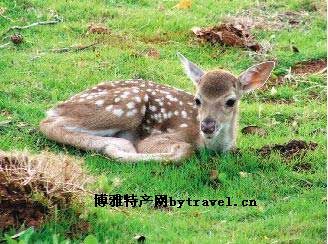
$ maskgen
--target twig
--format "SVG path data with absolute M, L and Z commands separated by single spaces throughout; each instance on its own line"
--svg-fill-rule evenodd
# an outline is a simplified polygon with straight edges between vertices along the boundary
M 63 48 L 55 49 L 50 49 L 51 52 L 58 53 L 63 53 L 72 51 L 75 52 L 84 50 L 89 48 L 92 47 L 96 46 L 98 43 L 96 42 L 88 45 L 80 46 L 72 46 Z
M 0 48 L 5 48 L 6 47 L 11 43 L 9 42 L 6 43 L 2 45 L 0 45 Z
M 317 75 L 326 73 L 327 69 L 327 67 L 326 67 L 321 70 L 315 73 L 316 75 L 317 73 Z
M 30 28 L 35 26 L 42 25 L 52 25 L 62 22 L 63 20 L 57 16 L 55 16 L 54 20 L 46 21 L 42 21 L 33 23 L 29 25 L 23 26 L 13 26 L 11 27 L 6 31 L 1 35 L 3 36 L 12 30 L 21 30 Z
M 8 20 L 12 22 L 14 21 L 10 18 L 2 14 L 0 14 L 0 17 L 4 17 L 3 18 Z

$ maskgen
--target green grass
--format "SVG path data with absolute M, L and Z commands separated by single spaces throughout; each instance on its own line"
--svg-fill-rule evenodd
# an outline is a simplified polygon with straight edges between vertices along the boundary
M 170 211 L 162 211 L 147 207 L 120 210 L 108 208 L 94 208 L 90 202 L 82 217 L 91 223 L 89 232 L 73 238 L 66 234 L 71 226 L 81 220 L 66 211 L 58 211 L 57 215 L 41 228 L 34 231 L 30 237 L 30 242 L 80 242 L 89 234 L 94 235 L 100 243 L 130 243 L 136 234 L 143 234 L 150 243 L 285 243 L 324 243 L 326 238 L 326 170 L 326 133 L 312 134 L 315 129 L 326 127 L 326 76 L 315 74 L 300 78 L 275 87 L 278 93 L 271 95 L 269 89 L 248 95 L 241 103 L 240 128 L 252 124 L 263 127 L 269 132 L 267 137 L 239 134 L 238 146 L 241 150 L 241 155 L 210 156 L 207 152 L 203 152 L 180 165 L 163 165 L 155 162 L 127 165 L 114 162 L 91 152 L 84 152 L 49 141 L 38 130 L 38 124 L 44 116 L 44 111 L 72 95 L 104 80 L 126 79 L 138 77 L 192 91 L 194 87 L 184 74 L 176 56 L 177 50 L 206 69 L 225 68 L 237 74 L 258 61 L 243 49 L 198 44 L 191 36 L 190 29 L 195 26 L 212 26 L 229 14 L 233 15 L 244 9 L 257 7 L 250 1 L 193 1 L 192 9 L 180 10 L 173 8 L 177 1 L 126 0 L 88 1 L 52 1 L 30 0 L 18 1 L 4 0 L 0 4 L 7 11 L 0 18 L 0 35 L 12 25 L 25 25 L 29 23 L 51 19 L 51 14 L 55 13 L 64 18 L 64 22 L 51 26 L 40 26 L 20 31 L 24 38 L 23 45 L 0 49 L 0 121 L 11 120 L 9 124 L 0 126 L 0 150 L 21 150 L 26 148 L 35 153 L 46 149 L 55 152 L 65 152 L 85 159 L 85 165 L 91 174 L 104 175 L 109 184 L 110 193 L 133 194 L 166 194 L 175 198 L 212 199 L 224 199 L 227 195 L 237 202 L 244 199 L 257 199 L 258 207 L 190 207 L 174 208 Z M 326 58 L 326 20 L 320 9 L 320 1 L 299 0 L 285 1 L 270 1 L 263 4 L 273 13 L 291 11 L 309 11 L 306 24 L 278 30 L 268 28 L 254 31 L 258 40 L 270 40 L 273 48 L 268 57 L 278 60 L 274 75 L 286 74 L 289 67 L 300 61 Z M 269 144 L 284 143 L 292 139 L 301 139 L 318 143 L 317 149 L 303 156 L 286 160 L 276 153 L 266 158 L 260 157 L 253 149 Z M 64 53 L 52 53 L 47 50 L 81 44 L 89 44 L 99 40 L 99 47 L 80 52 Z M 92 22 L 105 24 L 113 33 L 103 36 L 86 34 L 87 26 Z M 214 168 L 219 171 L 220 184 L 218 188 L 212 187 L 209 175 Z M 149 48 L 155 48 L 160 54 L 159 60 L 145 55 Z M 295 171 L 295 165 L 307 163 L 312 167 L 306 171 Z M 288 48 L 291 42 L 301 51 L 295 54 Z M 116 187 L 111 185 L 115 178 L 121 179 L 122 184 Z M 239 172 L 251 173 L 246 177 L 241 177 Z M 297 130 L 291 125 L 297 121 Z M 165 10 L 159 10 L 160 4 Z M 16 233 L 12 230 L 6 234 Z

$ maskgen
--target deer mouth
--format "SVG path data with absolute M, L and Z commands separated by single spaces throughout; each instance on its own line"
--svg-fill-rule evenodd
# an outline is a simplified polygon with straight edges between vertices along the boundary
M 202 135 L 205 139 L 210 140 L 219 135 L 220 131 L 221 131 L 222 127 L 220 124 L 219 126 L 215 126 L 215 128 L 213 132 L 211 133 L 204 133 L 202 130 L 201 133 Z

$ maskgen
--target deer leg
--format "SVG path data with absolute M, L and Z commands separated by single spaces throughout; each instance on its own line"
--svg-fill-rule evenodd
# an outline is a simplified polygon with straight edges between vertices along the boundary
M 184 159 L 189 157 L 194 151 L 192 145 L 188 143 L 164 136 L 165 135 L 151 136 L 141 141 L 137 145 L 137 152 L 127 152 L 120 150 L 115 147 L 111 145 L 107 146 L 104 151 L 109 156 L 113 157 L 119 161 L 127 162 L 146 161 L 150 161 L 171 162 L 180 161 Z
M 108 146 L 127 153 L 127 152 L 132 153 L 136 153 L 136 150 L 131 141 L 122 138 L 110 137 L 106 137 L 98 136 L 82 132 L 74 132 L 66 128 L 64 123 L 59 120 L 52 120 L 48 119 L 41 122 L 40 126 L 40 130 L 49 138 L 63 144 L 71 145 L 84 150 L 91 150 L 103 153 L 104 149 Z

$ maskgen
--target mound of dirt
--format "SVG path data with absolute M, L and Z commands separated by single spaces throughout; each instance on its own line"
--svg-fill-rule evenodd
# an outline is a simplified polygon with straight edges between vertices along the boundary
M 258 135 L 263 137 L 266 136 L 267 136 L 267 134 L 266 130 L 260 127 L 253 125 L 249 125 L 251 126 L 247 126 L 242 129 L 241 132 L 244 134 Z
M 197 27 L 192 28 L 192 31 L 200 42 L 207 42 L 212 44 L 216 44 L 218 43 L 222 45 L 244 47 L 250 49 L 254 51 L 261 51 L 261 45 L 255 42 L 253 36 L 250 31 L 251 28 L 252 27 L 245 22 L 240 21 L 240 22 L 234 21 L 236 22 L 227 22 L 216 26 L 203 28 Z
M 293 74 L 303 75 L 306 74 L 311 74 L 323 71 L 326 67 L 327 69 L 327 60 L 323 59 L 319 60 L 313 60 L 301 62 L 294 65 L 291 70 Z
M 278 151 L 283 157 L 288 158 L 305 153 L 309 150 L 313 150 L 317 147 L 317 143 L 311 142 L 308 143 L 304 141 L 298 140 L 292 140 L 287 143 L 288 144 L 283 144 L 267 145 L 258 150 L 258 153 L 263 156 L 267 156 L 271 154 L 272 151 Z
M 42 224 L 48 214 L 50 214 L 55 205 L 58 209 L 66 207 L 75 200 L 88 193 L 84 188 L 86 184 L 93 182 L 93 179 L 86 174 L 81 167 L 81 162 L 62 155 L 54 155 L 49 153 L 45 153 L 36 156 L 25 153 L 9 153 L 0 151 L 0 229 L 6 230 L 12 227 L 19 228 L 21 225 L 38 227 Z

